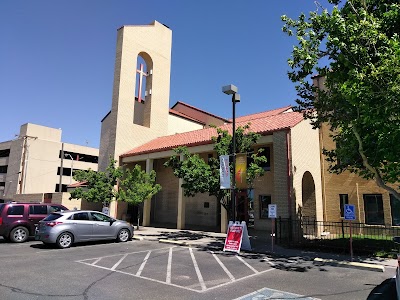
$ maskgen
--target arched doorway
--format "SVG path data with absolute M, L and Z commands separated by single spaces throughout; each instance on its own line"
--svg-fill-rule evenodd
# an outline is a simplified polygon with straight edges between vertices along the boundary
M 314 221 L 316 220 L 316 204 L 315 185 L 313 177 L 310 172 L 308 172 L 308 171 L 304 173 L 302 180 L 302 202 L 301 215 L 303 220 Z

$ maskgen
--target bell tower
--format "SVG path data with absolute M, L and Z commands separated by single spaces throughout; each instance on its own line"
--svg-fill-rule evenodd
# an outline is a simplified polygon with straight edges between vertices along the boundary
M 102 119 L 99 161 L 99 170 L 105 170 L 109 162 L 110 156 L 117 160 L 120 155 L 157 137 L 166 135 L 168 130 L 171 58 L 172 32 L 167 26 L 155 21 L 148 25 L 132 25 L 124 26 L 118 29 L 112 101 L 111 111 Z

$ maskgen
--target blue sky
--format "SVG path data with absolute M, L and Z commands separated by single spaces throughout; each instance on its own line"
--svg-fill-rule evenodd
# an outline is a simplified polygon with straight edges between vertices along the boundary
M 111 104 L 116 38 L 117 29 L 124 25 L 148 24 L 156 20 L 169 26 L 173 30 L 171 76 L 170 107 L 177 101 L 182 101 L 225 118 L 232 117 L 231 98 L 221 92 L 222 85 L 233 84 L 238 86 L 242 101 L 236 105 L 236 115 L 240 116 L 294 104 L 296 96 L 294 86 L 287 77 L 287 60 L 296 41 L 283 33 L 280 16 L 285 14 L 292 18 L 317 8 L 312 0 L 281 0 L 277 1 L 257 0 L 204 0 L 200 1 L 178 0 L 148 0 L 144 1 L 128 0 L 111 1 L 99 0 L 70 0 L 66 1 L 44 0 L 1 0 L 0 5 L 0 104 L 1 120 L 0 141 L 13 139 L 22 124 L 31 123 L 63 129 L 62 138 L 64 142 L 99 147 L 101 119 L 110 111 Z

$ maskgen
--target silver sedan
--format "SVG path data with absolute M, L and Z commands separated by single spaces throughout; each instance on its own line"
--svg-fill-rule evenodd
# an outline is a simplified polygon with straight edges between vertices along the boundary
M 101 240 L 114 239 L 119 242 L 125 242 L 131 239 L 133 235 L 133 226 L 124 221 L 112 218 L 98 211 L 80 210 L 70 211 L 56 212 L 49 215 L 40 222 L 35 234 L 35 239 L 41 241 L 46 244 L 55 244 L 60 248 L 68 248 L 74 243 L 80 242 Z

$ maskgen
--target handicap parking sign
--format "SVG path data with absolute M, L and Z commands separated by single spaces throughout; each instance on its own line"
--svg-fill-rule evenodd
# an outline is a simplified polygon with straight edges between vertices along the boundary
M 344 207 L 344 219 L 347 220 L 354 220 L 356 219 L 355 214 L 355 205 L 345 204 Z

